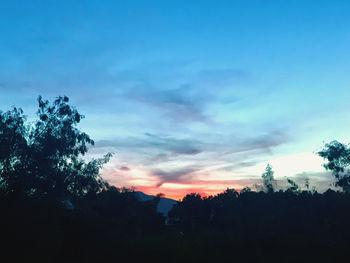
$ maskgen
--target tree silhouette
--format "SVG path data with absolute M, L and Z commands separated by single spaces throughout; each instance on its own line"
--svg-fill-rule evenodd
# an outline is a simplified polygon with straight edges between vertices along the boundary
M 209 224 L 211 211 L 209 204 L 210 198 L 203 197 L 199 194 L 195 193 L 192 193 L 185 196 L 182 201 L 175 204 L 173 208 L 169 213 L 170 220 L 173 222 L 179 222 L 179 224 L 183 225 L 190 228 L 193 228 Z
M 350 148 L 346 145 L 345 145 L 335 140 L 329 143 L 325 144 L 324 148 L 317 154 L 322 157 L 328 161 L 324 166 L 326 170 L 330 170 L 336 179 L 335 185 L 341 187 L 344 191 L 349 192 L 350 190 L 350 172 L 346 169 L 350 164 Z
M 274 171 L 272 170 L 272 166 L 269 164 L 266 165 L 265 171 L 262 175 L 263 182 L 263 186 L 259 185 L 254 186 L 259 190 L 265 191 L 268 193 L 273 193 L 276 187 L 276 181 L 274 178 Z
M 84 116 L 78 113 L 76 109 L 68 104 L 68 97 L 58 97 L 51 105 L 39 95 L 38 102 L 37 120 L 27 125 L 22 109 L 13 108 L 10 112 L 0 113 L 0 177 L 1 189 L 7 194 L 13 195 L 50 197 L 61 201 L 66 199 L 70 196 L 81 197 L 91 192 L 96 193 L 107 187 L 107 183 L 99 176 L 99 170 L 111 157 L 110 152 L 100 159 L 94 159 L 87 163 L 80 157 L 88 151 L 88 145 L 94 145 L 94 143 L 86 133 L 80 131 L 76 126 Z
M 297 191 L 298 193 L 299 187 L 294 180 L 293 180 L 289 178 L 287 178 L 287 181 L 290 186 L 288 187 L 287 191 L 294 192 L 296 193 Z

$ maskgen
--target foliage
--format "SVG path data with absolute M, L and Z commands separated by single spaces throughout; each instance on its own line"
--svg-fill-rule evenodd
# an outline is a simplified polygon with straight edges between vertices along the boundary
M 298 192 L 299 188 L 299 187 L 296 183 L 296 182 L 289 178 L 287 178 L 287 181 L 290 186 L 289 187 L 287 190 L 288 191 L 294 192 Z
M 187 226 L 191 228 L 203 225 L 206 225 L 210 218 L 210 209 L 207 205 L 208 199 L 202 197 L 200 194 L 194 193 L 187 195 L 183 198 L 182 202 L 178 202 L 169 213 L 172 222 L 182 222 Z
M 272 170 L 272 166 L 269 164 L 266 165 L 265 171 L 262 175 L 263 182 L 262 186 L 261 184 L 255 184 L 254 187 L 257 191 L 263 191 L 269 193 L 274 192 L 276 189 L 277 183 L 275 179 L 274 178 L 274 171 Z
M 91 192 L 96 193 L 106 188 L 107 184 L 99 175 L 99 170 L 111 157 L 110 152 L 102 158 L 86 162 L 80 157 L 88 151 L 88 145 L 93 145 L 94 143 L 87 134 L 78 130 L 77 125 L 84 116 L 78 113 L 76 109 L 68 104 L 69 100 L 66 96 L 57 98 L 51 105 L 39 95 L 38 102 L 37 120 L 30 125 L 26 123 L 26 118 L 23 113 L 22 109 L 15 108 L 4 113 L 0 113 L 0 180 L 2 190 L 8 194 L 26 196 L 42 196 L 63 200 L 70 196 L 81 197 Z
M 349 192 L 350 190 L 350 174 L 347 168 L 350 164 L 350 149 L 348 145 L 345 145 L 337 141 L 332 141 L 326 144 L 322 150 L 318 152 L 318 155 L 322 157 L 328 161 L 324 165 L 325 169 L 331 171 L 333 175 L 336 179 L 335 185 L 341 187 L 344 191 Z
M 262 175 L 263 181 L 264 186 L 267 192 L 273 192 L 275 188 L 276 184 L 276 182 L 274 178 L 274 172 L 270 164 L 267 164 L 265 171 Z

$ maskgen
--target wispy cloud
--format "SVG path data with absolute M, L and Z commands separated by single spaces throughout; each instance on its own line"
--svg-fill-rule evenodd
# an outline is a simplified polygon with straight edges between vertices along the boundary
M 273 130 L 261 135 L 255 137 L 247 138 L 242 138 L 231 151 L 233 153 L 250 151 L 254 150 L 258 150 L 269 151 L 274 147 L 278 146 L 291 140 L 290 136 L 287 133 L 285 129 L 276 129 L 278 130 Z
M 162 185 L 166 182 L 173 182 L 171 183 L 178 182 L 185 182 L 189 183 L 191 178 L 191 175 L 198 170 L 192 167 L 185 167 L 187 168 L 183 168 L 170 171 L 166 171 L 158 169 L 152 171 L 152 174 L 158 177 L 159 178 L 159 182 L 157 183 L 156 187 L 160 187 Z
M 203 113 L 204 98 L 197 96 L 188 92 L 192 88 L 187 85 L 184 85 L 178 88 L 167 90 L 140 91 L 136 92 L 132 92 L 127 95 L 130 100 L 135 100 L 153 107 L 162 112 L 168 117 L 172 118 L 173 120 L 183 122 L 192 121 L 203 122 L 208 121 L 208 117 Z
M 130 168 L 126 166 L 121 166 L 119 169 L 119 170 L 124 171 L 130 171 Z
M 205 189 L 211 189 L 216 183 L 218 188 L 232 187 L 241 188 L 245 185 L 253 185 L 252 177 L 261 175 L 252 175 L 246 179 L 242 179 L 241 169 L 253 167 L 261 161 L 261 157 L 268 156 L 273 148 L 283 144 L 290 140 L 286 130 L 274 130 L 255 137 L 247 136 L 213 136 L 207 140 L 195 139 L 180 139 L 173 136 L 146 133 L 139 137 L 117 138 L 110 140 L 96 141 L 96 148 L 99 149 L 111 147 L 121 154 L 117 159 L 115 166 L 119 167 L 117 174 L 121 172 L 130 172 L 126 169 L 121 169 L 118 164 L 118 159 L 129 168 L 135 166 L 142 167 L 142 172 L 135 172 L 143 175 L 132 181 L 130 176 L 130 181 L 134 182 L 136 187 L 148 185 L 147 187 L 153 187 L 159 191 L 171 184 L 175 187 L 177 186 L 181 188 L 192 185 L 201 185 L 201 191 L 205 193 Z M 122 156 L 139 156 L 134 159 L 129 159 Z M 118 176 L 113 177 L 113 182 L 118 184 Z M 143 179 L 144 183 L 140 184 Z
M 196 155 L 202 151 L 201 146 L 201 142 L 196 140 L 184 139 L 178 139 L 171 136 L 165 136 L 157 135 L 149 133 L 145 133 L 143 137 L 138 137 L 118 138 L 111 140 L 101 140 L 96 142 L 96 147 L 111 147 L 127 149 L 128 151 L 132 149 L 152 149 L 156 150 L 158 158 L 165 157 L 165 153 L 173 155 Z M 158 155 L 162 153 L 164 155 Z

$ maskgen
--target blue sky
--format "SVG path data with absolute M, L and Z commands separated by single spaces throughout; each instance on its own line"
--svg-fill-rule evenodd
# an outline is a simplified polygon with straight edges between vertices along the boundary
M 0 1 L 0 110 L 6 110 L 14 105 L 21 106 L 30 117 L 36 110 L 36 99 L 39 94 L 50 100 L 59 95 L 67 95 L 80 112 L 86 116 L 80 127 L 96 140 L 96 146 L 89 151 L 92 157 L 111 151 L 116 152 L 115 156 L 103 171 L 103 176 L 117 186 L 134 186 L 149 193 L 163 192 L 169 196 L 178 197 L 190 191 L 213 193 L 229 187 L 257 184 L 267 162 L 271 163 L 282 186 L 287 175 L 301 181 L 308 176 L 313 184 L 321 189 L 329 186 L 330 178 L 323 170 L 320 159 L 314 153 L 326 142 L 334 139 L 350 143 L 349 91 L 350 61 L 350 3 L 346 1 L 136 1 Z

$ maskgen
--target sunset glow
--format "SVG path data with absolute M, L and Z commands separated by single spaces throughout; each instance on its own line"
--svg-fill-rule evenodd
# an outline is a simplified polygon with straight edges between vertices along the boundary
M 58 95 L 67 95 L 72 103 L 85 117 L 78 127 L 96 141 L 84 158 L 98 158 L 109 152 L 116 153 L 102 171 L 102 175 L 109 183 L 118 187 L 133 187 L 148 194 L 164 193 L 168 197 L 178 199 L 191 192 L 212 195 L 229 188 L 241 189 L 246 186 L 253 187 L 261 182 L 261 175 L 269 162 L 272 166 L 280 188 L 286 187 L 286 178 L 292 178 L 302 186 L 308 177 L 311 185 L 322 191 L 332 186 L 332 179 L 322 166 L 323 161 L 316 154 L 326 142 L 336 139 L 344 143 L 350 142 L 350 102 L 349 4 L 345 1 L 334 4 L 330 1 L 254 1 L 252 5 L 245 1 L 177 1 L 173 2 L 165 1 L 109 1 L 103 4 L 97 1 L 60 1 L 54 4 L 31 5 L 28 0 L 18 4 L 8 1 L 0 8 L 0 27 L 4 41 L 0 45 L 0 105 L 3 112 L 15 105 L 23 108 L 31 121 L 36 111 L 36 99 L 39 94 L 51 101 Z

